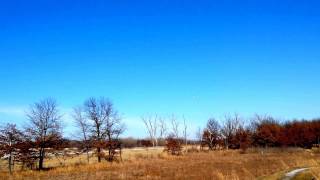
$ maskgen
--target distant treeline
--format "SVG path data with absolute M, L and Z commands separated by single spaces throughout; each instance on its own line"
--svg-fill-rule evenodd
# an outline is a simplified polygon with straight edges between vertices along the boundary
M 311 148 L 314 146 L 318 146 L 320 142 L 320 119 L 306 120 L 294 120 L 281 123 L 271 116 L 260 116 L 256 115 L 249 125 L 245 126 L 240 117 L 236 114 L 233 116 L 228 116 L 221 125 L 214 119 L 209 120 L 206 127 L 202 133 L 201 140 L 203 146 L 207 146 L 211 149 L 223 148 L 230 149 L 242 149 L 244 150 L 249 147 L 292 147 Z

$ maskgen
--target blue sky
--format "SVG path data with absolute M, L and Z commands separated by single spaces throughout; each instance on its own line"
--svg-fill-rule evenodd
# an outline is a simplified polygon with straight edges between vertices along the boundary
M 227 113 L 237 112 L 248 118 L 255 113 L 263 114 L 267 113 L 283 119 L 320 117 L 319 105 L 320 99 L 320 3 L 316 1 L 273 0 L 241 1 L 92 1 L 13 1 L 0 2 L 0 122 L 26 123 L 25 111 L 31 103 L 47 97 L 56 97 L 62 112 L 66 114 L 64 118 L 67 133 L 72 132 L 72 124 L 68 113 L 72 107 L 81 104 L 87 98 L 93 96 L 102 96 L 109 97 L 123 116 L 128 128 L 125 136 L 137 136 L 142 137 L 146 135 L 139 117 L 144 114 L 155 113 L 166 115 L 174 113 L 178 116 L 184 115 L 189 121 L 191 132 L 200 126 L 204 126 L 207 119 L 212 116 L 220 118 Z

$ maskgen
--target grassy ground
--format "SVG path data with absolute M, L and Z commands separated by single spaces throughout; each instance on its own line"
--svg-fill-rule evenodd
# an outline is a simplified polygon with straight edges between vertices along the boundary
M 312 173 L 308 172 L 304 172 L 300 174 L 299 174 L 292 179 L 293 180 L 314 180 L 315 178 Z
M 157 147 L 159 148 L 140 148 L 124 149 L 122 153 L 122 160 L 126 162 L 127 161 L 134 160 L 137 158 L 141 157 L 148 158 L 148 157 L 153 158 L 159 155 L 163 152 L 163 148 L 161 147 Z M 45 162 L 45 167 L 49 167 L 49 168 L 61 166 L 66 166 L 83 164 L 87 164 L 87 157 L 86 155 L 82 155 L 80 156 L 76 156 L 67 158 L 66 162 L 63 158 L 59 158 L 47 159 Z M 94 164 L 98 162 L 96 157 L 94 155 L 90 155 L 90 164 Z
M 123 155 L 123 162 L 110 164 L 105 162 L 98 164 L 92 158 L 92 164 L 87 165 L 82 163 L 76 163 L 85 161 L 84 157 L 72 159 L 68 159 L 65 167 L 59 167 L 49 171 L 43 172 L 31 171 L 17 172 L 11 177 L 6 173 L 0 173 L 0 179 L 57 179 L 61 180 L 68 179 L 160 179 L 276 179 L 280 178 L 283 173 L 295 168 L 302 167 L 313 167 L 310 171 L 314 177 L 320 177 L 320 171 L 319 167 L 320 161 L 320 155 L 310 151 L 295 149 L 270 149 L 268 150 L 254 149 L 249 150 L 246 154 L 242 154 L 238 151 L 222 151 L 193 153 L 189 153 L 182 156 L 175 157 L 166 155 L 161 149 L 155 149 L 143 150 L 126 150 Z M 47 165 L 54 166 L 57 160 L 49 160 Z

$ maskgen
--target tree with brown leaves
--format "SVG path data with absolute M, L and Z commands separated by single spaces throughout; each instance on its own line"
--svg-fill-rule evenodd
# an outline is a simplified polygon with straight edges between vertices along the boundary
M 12 169 L 15 159 L 15 155 L 19 153 L 18 149 L 17 148 L 18 144 L 22 142 L 23 140 L 23 133 L 19 130 L 17 129 L 15 124 L 7 124 L 7 125 L 1 128 L 0 131 L 0 157 L 7 156 L 8 162 L 8 169 L 11 175 L 12 171 Z
M 38 150 L 37 152 L 35 143 L 26 137 L 23 141 L 17 144 L 16 149 L 20 152 L 16 155 L 18 156 L 15 158 L 17 162 L 21 163 L 21 166 L 23 170 L 25 167 L 29 169 L 34 169 L 35 163 L 39 158 L 38 157 Z
M 203 133 L 202 138 L 202 146 L 208 146 L 210 150 L 212 150 L 216 148 L 219 143 L 221 138 L 220 131 L 220 126 L 218 122 L 213 118 L 212 118 L 208 120 L 207 125 Z
M 241 125 L 237 130 L 234 137 L 234 142 L 236 142 L 235 145 L 236 145 L 235 148 L 240 149 L 241 149 L 242 154 L 243 153 L 245 153 L 247 149 L 248 149 L 251 144 L 251 134 L 249 130 L 244 128 Z
M 270 116 L 260 117 L 262 116 L 257 116 L 256 119 L 256 125 L 255 131 L 253 135 L 254 140 L 255 144 L 260 146 L 267 147 L 279 146 L 279 140 L 281 133 L 281 126 L 278 122 L 277 120 Z

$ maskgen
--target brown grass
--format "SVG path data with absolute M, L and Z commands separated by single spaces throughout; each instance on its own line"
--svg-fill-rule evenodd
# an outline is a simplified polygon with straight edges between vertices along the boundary
M 281 171 L 284 171 L 299 167 L 312 167 L 311 172 L 316 175 L 320 172 L 319 166 L 320 156 L 309 151 L 293 149 L 286 150 L 276 149 L 263 150 L 257 149 L 252 149 L 246 154 L 242 154 L 238 151 L 221 151 L 211 152 L 189 153 L 182 156 L 175 157 L 164 154 L 160 150 L 138 151 L 128 151 L 125 155 L 123 163 L 95 163 L 88 165 L 81 165 L 81 163 L 61 167 L 45 172 L 29 171 L 17 172 L 11 177 L 6 173 L 0 173 L 0 179 L 57 179 L 61 180 L 68 179 L 156 179 L 256 179 L 259 177 L 262 179 Z
M 301 173 L 294 177 L 292 180 L 313 180 L 316 178 L 311 174 L 313 173 L 308 172 L 304 172 L 302 173 Z

